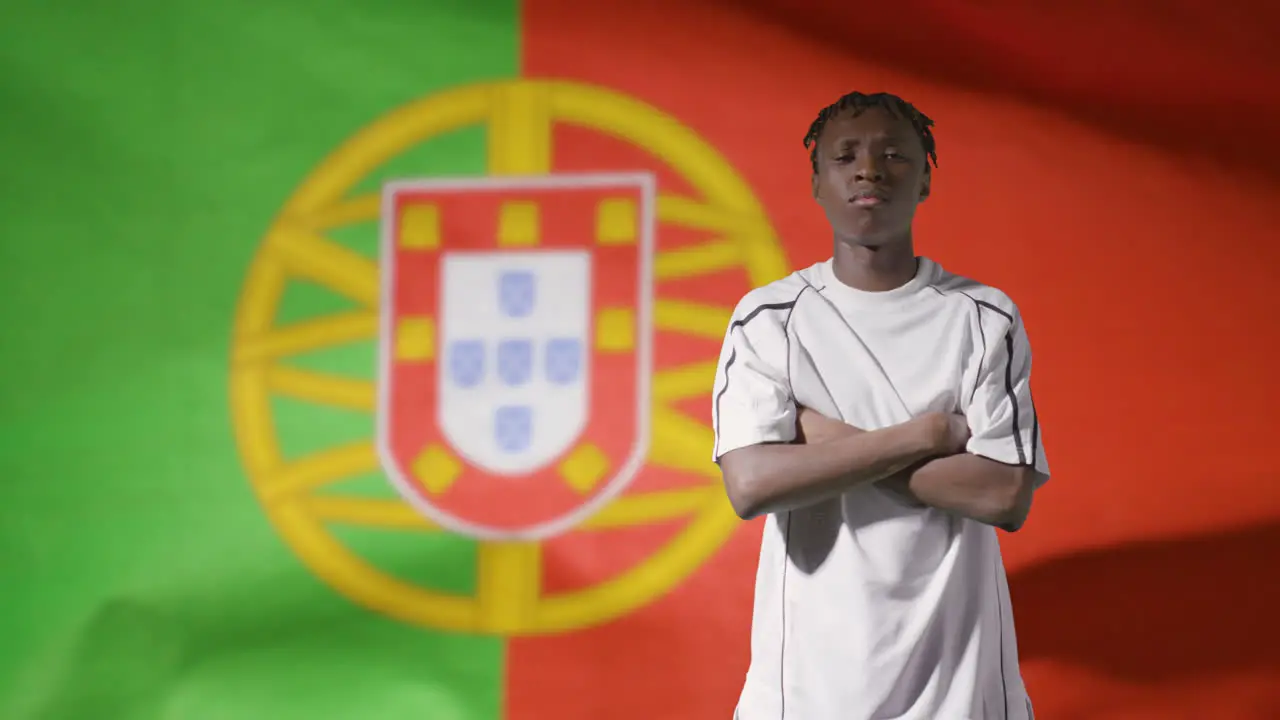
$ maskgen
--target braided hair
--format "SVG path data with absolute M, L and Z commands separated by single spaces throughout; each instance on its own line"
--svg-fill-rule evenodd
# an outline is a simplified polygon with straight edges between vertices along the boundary
M 879 108 L 897 117 L 907 119 L 912 125 L 919 138 L 926 153 L 933 166 L 937 168 L 937 157 L 935 141 L 930 129 L 935 123 L 908 102 L 895 95 L 884 93 L 865 94 L 857 91 L 844 95 L 832 104 L 822 109 L 812 123 L 804 139 L 804 147 L 810 150 L 810 158 L 814 174 L 818 173 L 818 141 L 823 130 L 828 121 L 845 110 L 851 110 L 855 117 L 870 108 Z

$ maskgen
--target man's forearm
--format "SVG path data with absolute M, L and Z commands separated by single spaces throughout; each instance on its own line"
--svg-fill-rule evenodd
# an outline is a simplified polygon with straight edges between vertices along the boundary
M 720 461 L 730 501 L 739 515 L 744 518 L 802 507 L 840 494 L 855 486 L 885 478 L 937 453 L 939 435 L 926 418 L 870 432 L 857 431 L 819 444 L 780 444 L 745 447 L 726 454 Z
M 887 479 L 881 484 L 891 491 L 906 494 L 908 498 L 928 506 L 947 511 L 1013 532 L 1021 527 L 1030 509 L 1033 493 L 1035 473 L 1030 467 L 1013 466 L 968 453 L 932 459 L 896 476 Z
M 877 481 L 878 485 L 909 503 L 936 508 L 1010 531 L 1019 530 L 1031 506 L 1035 474 L 1031 468 L 1011 466 L 964 452 L 943 457 L 935 455 L 923 458 L 901 470 Z M 818 443 L 823 447 L 834 441 L 866 432 L 857 427 L 819 416 L 825 441 Z

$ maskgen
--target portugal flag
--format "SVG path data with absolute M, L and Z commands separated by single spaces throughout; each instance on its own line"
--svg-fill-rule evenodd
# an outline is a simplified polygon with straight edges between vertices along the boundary
M 729 720 L 745 674 L 759 522 L 741 523 L 726 504 L 711 457 L 710 390 L 731 306 L 748 290 L 829 256 L 830 233 L 811 198 L 803 135 L 819 109 L 850 90 L 895 92 L 935 119 L 940 165 L 916 224 L 918 251 L 1006 291 L 1019 302 L 1037 353 L 1037 405 L 1056 471 L 1021 533 L 1002 536 L 1026 682 L 1041 718 L 1272 718 L 1280 716 L 1280 485 L 1275 468 L 1277 312 L 1280 68 L 1273 3 L 901 0 L 876 6 L 827 0 L 423 2 L 161 1 L 41 3 L 18 0 L 0 24 L 0 338 L 0 717 L 18 720 L 551 720 Z

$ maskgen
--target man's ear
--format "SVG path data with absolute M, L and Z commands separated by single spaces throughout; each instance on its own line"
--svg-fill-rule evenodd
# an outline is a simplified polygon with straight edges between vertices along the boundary
M 919 200 L 922 202 L 928 198 L 931 192 L 931 170 L 929 166 L 926 167 L 923 178 Z
M 811 176 L 811 182 L 812 194 L 815 200 L 819 198 L 819 179 L 818 175 L 815 171 Z

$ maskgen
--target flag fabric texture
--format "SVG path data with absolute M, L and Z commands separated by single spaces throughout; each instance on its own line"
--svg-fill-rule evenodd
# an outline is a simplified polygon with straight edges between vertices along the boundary
M 122 5 L 18 3 L 0 28 L 2 361 L 6 380 L 0 403 L 0 718 L 28 719 L 395 718 L 544 720 L 730 718 L 746 669 L 758 522 L 741 523 L 727 506 L 711 456 L 710 385 L 729 312 L 745 291 L 828 256 L 831 237 L 810 196 L 804 134 L 817 111 L 851 89 L 898 93 L 935 120 L 940 163 L 915 227 L 918 252 L 1007 291 L 1020 305 L 1036 355 L 1036 403 L 1056 469 L 1023 531 L 1002 537 L 1025 677 L 1039 716 L 1057 718 L 1268 718 L 1280 713 L 1280 584 L 1267 568 L 1280 548 L 1280 492 L 1269 450 L 1279 394 L 1273 370 L 1280 152 L 1269 136 L 1280 122 L 1280 55 L 1266 30 L 1280 21 L 1267 3 L 1080 3 L 1056 8 L 914 0 L 869 8 L 825 1 L 654 2 L 206 3 L 136 0 Z M 494 336 L 498 355 L 467 354 L 490 274 L 503 288 L 491 307 L 539 330 L 533 341 Z M 501 262 L 450 271 L 458 292 L 441 292 L 440 269 L 476 249 L 505 258 L 550 253 L 547 275 L 503 274 Z M 517 407 L 466 392 L 490 371 L 495 382 L 557 389 Z M 557 298 L 580 311 L 579 325 L 556 325 L 534 307 Z M 404 202 L 387 187 L 430 187 Z M 564 442 L 537 445 L 553 425 Z

